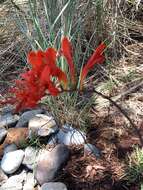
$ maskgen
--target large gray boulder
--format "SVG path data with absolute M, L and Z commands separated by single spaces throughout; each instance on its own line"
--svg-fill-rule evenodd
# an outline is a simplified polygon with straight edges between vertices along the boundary
M 62 166 L 63 164 L 67 162 L 69 155 L 69 150 L 65 145 L 59 144 L 51 151 L 44 151 L 44 152 L 40 154 L 40 156 L 38 160 L 37 167 L 35 171 L 35 177 L 39 184 L 41 185 L 47 182 L 51 182 L 55 177 L 58 171 Z

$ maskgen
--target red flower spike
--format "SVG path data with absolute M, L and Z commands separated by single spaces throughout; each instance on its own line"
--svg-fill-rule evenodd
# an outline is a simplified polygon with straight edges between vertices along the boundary
M 57 77 L 59 81 L 62 81 L 64 85 L 64 89 L 67 89 L 67 84 L 68 82 L 66 74 L 59 68 L 56 65 L 56 61 L 57 55 L 56 57 L 57 53 L 56 50 L 55 50 L 52 48 L 48 48 L 46 51 L 46 57 L 48 68 L 45 67 L 45 72 L 43 69 L 43 74 L 41 75 L 45 75 L 47 71 L 52 77 Z
M 76 82 L 75 72 L 75 69 L 72 56 L 72 47 L 70 43 L 70 42 L 67 37 L 63 37 L 61 44 L 61 51 L 60 53 L 65 57 L 67 62 L 69 66 L 71 79 L 73 84 L 74 86 Z
M 56 76 L 57 77 L 59 81 L 63 82 L 64 88 L 66 91 L 68 82 L 66 74 L 60 69 L 61 68 L 56 67 L 53 72 L 53 76 Z
M 52 66 L 56 65 L 56 59 L 57 51 L 53 48 L 48 48 L 45 52 L 45 63 L 47 64 L 51 67 L 54 67 Z
M 39 50 L 37 52 L 31 51 L 28 55 L 27 59 L 30 64 L 32 65 L 32 69 L 33 69 L 36 75 L 39 75 L 41 72 L 44 66 L 44 62 L 45 54 L 43 51 Z
M 68 80 L 66 75 L 56 64 L 57 55 L 57 51 L 53 48 L 49 48 L 45 51 L 38 50 L 37 52 L 31 51 L 28 55 L 27 59 L 30 64 L 31 64 L 32 68 L 28 71 L 20 75 L 21 79 L 15 81 L 15 86 L 9 90 L 10 94 L 12 94 L 12 96 L 7 98 L 5 101 L 0 102 L 0 104 L 11 103 L 11 104 L 15 104 L 16 108 L 16 112 L 26 108 L 32 108 L 36 106 L 41 98 L 46 95 L 46 93 L 47 89 L 52 96 L 57 96 L 60 92 L 58 88 L 55 85 L 52 80 L 52 77 L 56 77 L 59 81 L 64 83 L 64 89 L 67 89 Z M 87 63 L 84 67 L 81 74 L 80 81 L 80 88 L 82 88 L 82 85 L 85 78 L 91 68 L 97 63 L 101 63 L 104 61 L 103 50 L 104 50 L 106 46 L 103 42 L 95 51 Z M 60 53 L 60 57 L 62 54 L 65 58 L 69 66 L 70 74 L 72 82 L 75 86 L 76 82 L 75 75 L 75 70 L 72 57 L 72 50 L 70 42 L 69 42 L 68 38 L 64 37 L 62 40 L 61 48 Z
M 53 82 L 50 82 L 48 85 L 48 89 L 49 93 L 53 96 L 57 96 L 58 95 L 60 91 L 54 86 Z
M 11 93 L 15 94 L 15 98 L 13 102 L 15 101 L 16 107 L 16 111 L 20 111 L 21 109 L 28 108 L 32 108 L 36 106 L 38 102 L 42 97 L 46 95 L 46 91 L 47 89 L 52 96 L 57 96 L 59 93 L 59 89 L 55 87 L 54 83 L 51 80 L 52 77 L 57 77 L 59 81 L 63 82 L 65 86 L 66 89 L 67 85 L 67 77 L 65 73 L 59 68 L 56 65 L 56 54 L 57 54 L 56 50 L 52 48 L 49 48 L 44 52 L 40 50 L 36 52 L 31 51 L 28 55 L 28 62 L 32 65 L 32 69 L 20 75 L 21 76 L 21 80 L 16 80 L 15 83 L 15 87 L 11 89 Z
M 97 48 L 93 54 L 90 58 L 87 63 L 83 68 L 81 73 L 80 82 L 80 89 L 82 89 L 83 84 L 84 80 L 86 77 L 90 69 L 92 69 L 92 68 L 95 64 L 100 63 L 100 64 L 104 62 L 105 58 L 102 54 L 103 54 L 103 52 L 106 47 L 107 46 L 103 43 L 101 43 Z

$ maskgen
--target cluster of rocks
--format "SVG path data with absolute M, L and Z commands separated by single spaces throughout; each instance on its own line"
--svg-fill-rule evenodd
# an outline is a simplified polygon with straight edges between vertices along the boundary
M 95 155 L 97 158 L 100 157 L 100 151 L 93 145 L 85 143 L 86 139 L 86 134 L 70 126 L 66 125 L 61 128 L 58 126 L 52 115 L 40 109 L 33 110 L 27 111 L 20 115 L 12 114 L 11 110 L 4 108 L 0 116 L 0 157 L 1 155 L 0 164 L 0 190 L 32 190 L 36 189 L 41 190 L 67 190 L 66 185 L 60 182 L 55 182 L 55 178 L 58 172 L 66 163 L 69 159 L 70 155 L 70 151 L 69 146 L 74 144 L 75 145 L 84 144 L 85 154 L 91 153 Z M 44 147 L 33 146 L 25 142 L 29 142 L 29 138 L 32 142 L 33 136 L 39 138 L 45 139 L 44 143 Z M 26 147 L 24 147 L 25 143 Z

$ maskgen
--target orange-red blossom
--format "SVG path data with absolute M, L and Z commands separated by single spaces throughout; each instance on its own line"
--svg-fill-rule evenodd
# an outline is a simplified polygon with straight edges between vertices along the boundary
M 36 106 L 41 98 L 45 96 L 47 91 L 53 96 L 57 96 L 60 92 L 60 91 L 53 82 L 52 77 L 56 77 L 58 80 L 62 85 L 64 90 L 67 90 L 68 86 L 68 82 L 67 75 L 56 65 L 57 59 L 57 55 L 63 56 L 65 58 L 68 65 L 70 74 L 71 82 L 75 87 L 76 83 L 76 75 L 74 63 L 73 64 L 72 48 L 71 44 L 67 37 L 63 37 L 61 44 L 61 48 L 59 52 L 53 48 L 49 48 L 45 51 L 40 50 L 36 51 L 32 51 L 28 54 L 27 58 L 28 62 L 32 66 L 30 70 L 20 75 L 21 79 L 20 80 L 16 80 L 15 87 L 11 88 L 10 92 L 15 95 L 13 96 L 15 97 L 10 97 L 4 102 L 14 104 L 16 105 L 16 111 L 20 111 L 20 110 L 28 108 L 32 108 Z M 101 43 L 94 52 L 93 54 L 90 58 L 87 63 L 83 68 L 81 72 L 80 79 L 80 89 L 82 89 L 83 83 L 90 69 L 97 63 L 103 63 L 105 59 L 103 52 L 106 46 L 104 43 Z

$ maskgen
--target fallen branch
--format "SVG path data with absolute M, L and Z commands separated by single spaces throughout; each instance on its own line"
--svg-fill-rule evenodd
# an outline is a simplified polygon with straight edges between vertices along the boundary
M 118 107 L 118 109 L 130 123 L 133 128 L 138 136 L 140 140 L 141 146 L 143 146 L 143 139 L 141 134 L 140 131 L 136 125 L 128 115 L 126 111 L 118 104 L 109 97 L 105 95 L 100 92 L 99 92 L 94 89 L 93 92 L 102 97 L 105 99 L 106 99 L 112 103 L 117 109 Z

